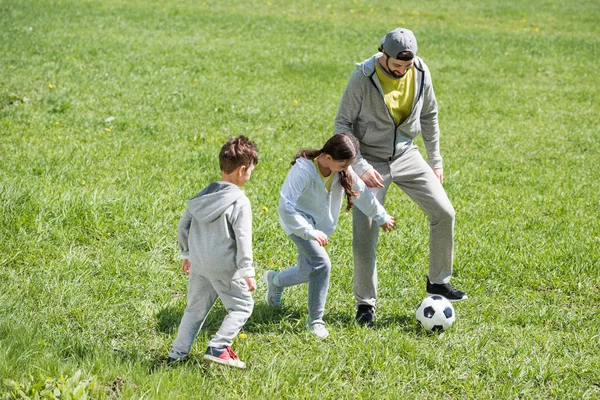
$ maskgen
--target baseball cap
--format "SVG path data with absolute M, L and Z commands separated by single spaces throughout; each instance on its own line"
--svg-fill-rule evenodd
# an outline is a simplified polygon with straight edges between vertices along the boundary
M 381 39 L 381 46 L 384 52 L 389 56 L 393 58 L 398 58 L 398 54 L 404 51 L 410 51 L 415 57 L 417 52 L 417 43 L 416 38 L 412 31 L 404 28 L 396 28 Z

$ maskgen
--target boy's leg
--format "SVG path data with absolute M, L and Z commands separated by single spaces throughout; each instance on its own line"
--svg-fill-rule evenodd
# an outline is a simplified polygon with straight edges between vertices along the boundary
M 298 265 L 282 272 L 277 277 L 282 287 L 308 282 L 308 301 L 309 319 L 312 320 L 322 319 L 326 300 L 331 268 L 331 263 L 328 255 L 324 248 L 318 244 L 315 240 L 305 240 L 293 234 L 289 236 L 296 245 L 298 249 Z
M 192 271 L 189 276 L 187 299 L 187 306 L 180 324 L 177 337 L 169 354 L 169 358 L 178 359 L 188 355 L 194 341 L 217 297 L 217 292 L 208 279 L 203 276 L 196 274 Z
M 219 329 L 209 343 L 208 346 L 218 348 L 231 347 L 233 340 L 238 334 L 252 313 L 254 302 L 251 294 L 244 279 L 236 279 L 229 281 L 212 280 L 212 283 L 216 290 L 224 306 L 228 313 L 224 319 Z
M 416 148 L 408 151 L 392 164 L 392 179 L 427 215 L 430 223 L 429 262 L 429 279 L 432 283 L 439 284 L 448 283 L 452 274 L 455 211 L 443 187 L 431 168 Z

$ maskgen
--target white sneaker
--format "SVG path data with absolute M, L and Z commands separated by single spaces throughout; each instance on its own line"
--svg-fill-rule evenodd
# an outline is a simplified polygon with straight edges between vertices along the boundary
M 263 278 L 267 287 L 266 300 L 267 304 L 271 307 L 278 308 L 281 306 L 281 300 L 283 289 L 275 285 L 272 279 L 279 273 L 278 270 L 269 270 L 264 273 Z
M 327 329 L 325 328 L 325 324 L 323 320 L 319 319 L 309 322 L 309 328 L 310 332 L 319 338 L 323 339 L 327 337 L 328 337 L 329 333 Z

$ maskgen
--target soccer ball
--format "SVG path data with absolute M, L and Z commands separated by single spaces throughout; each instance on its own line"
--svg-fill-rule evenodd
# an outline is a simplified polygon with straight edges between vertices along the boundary
M 445 297 L 438 295 L 434 295 L 426 298 L 422 301 L 416 311 L 416 317 L 420 324 L 425 328 L 427 332 L 442 331 L 447 329 L 455 322 L 455 313 L 452 305 Z

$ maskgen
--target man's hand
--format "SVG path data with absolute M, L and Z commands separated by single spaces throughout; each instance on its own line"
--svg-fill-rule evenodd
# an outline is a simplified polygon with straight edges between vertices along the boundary
M 433 171 L 436 176 L 441 184 L 443 184 L 443 170 L 444 169 L 440 168 L 435 169 L 434 167 Z
M 319 245 L 323 247 L 327 245 L 328 243 L 328 238 L 326 234 L 320 231 L 316 231 L 317 233 L 317 235 L 315 239 L 319 244 Z
M 383 225 L 382 223 L 381 227 L 385 232 L 388 232 L 396 228 L 396 226 L 395 219 L 391 216 L 390 215 L 388 219 Z
M 182 262 L 182 271 L 185 275 L 189 275 L 191 265 L 189 259 L 183 259 Z
M 245 277 L 244 279 L 248 287 L 248 290 L 251 292 L 255 290 L 256 288 L 256 282 L 255 278 L 251 277 Z
M 383 182 L 383 178 L 375 169 L 371 169 L 367 171 L 361 176 L 361 178 L 369 188 L 382 188 L 384 187 Z

